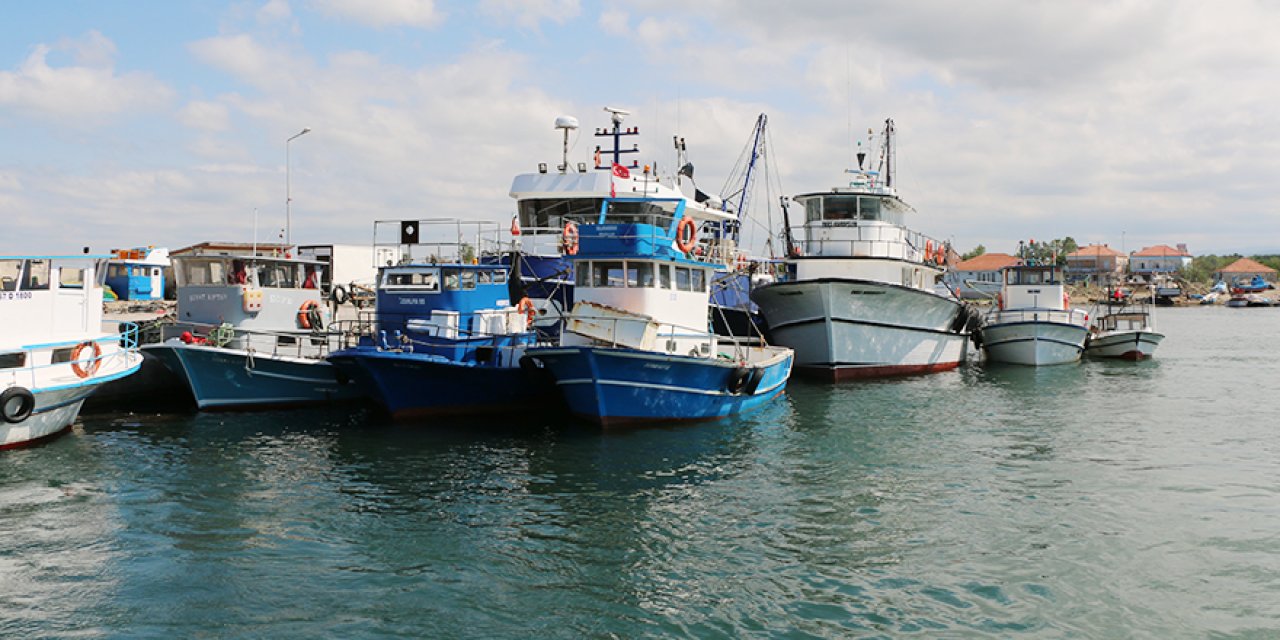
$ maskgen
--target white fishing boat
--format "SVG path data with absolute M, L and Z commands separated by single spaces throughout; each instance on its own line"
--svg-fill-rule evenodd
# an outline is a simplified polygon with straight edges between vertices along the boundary
M 751 298 L 759 307 L 773 342 L 794 349 L 798 372 L 834 379 L 928 373 L 954 369 L 965 359 L 971 334 L 978 324 L 978 315 L 946 289 L 934 290 L 946 267 L 948 248 L 945 243 L 907 228 L 906 222 L 913 209 L 900 199 L 893 182 L 893 122 L 887 119 L 881 148 L 880 171 L 864 170 L 865 153 L 858 153 L 859 166 L 846 186 L 791 197 L 805 208 L 805 222 L 794 235 L 790 221 L 785 222 L 789 252 L 785 261 L 791 278 L 753 289 Z
M 1078 361 L 1084 349 L 1088 333 L 1088 314 L 1080 309 L 1071 309 L 1060 267 L 1052 264 L 1039 264 L 1028 260 L 1026 264 L 1007 267 L 1003 270 L 1004 279 L 1000 296 L 979 333 L 979 339 L 988 361 L 1035 366 L 1064 364 Z
M 137 353 L 136 326 L 126 330 L 125 335 L 102 330 L 103 281 L 109 256 L 0 256 L 0 419 L 0 450 L 37 443 L 69 430 L 86 398 L 105 382 L 125 377 L 138 370 L 142 357 Z
M 1095 309 L 1086 347 L 1086 355 L 1092 357 L 1140 360 L 1152 357 L 1156 348 L 1165 337 L 1154 329 L 1153 315 L 1148 304 L 1118 297 L 1110 297 Z

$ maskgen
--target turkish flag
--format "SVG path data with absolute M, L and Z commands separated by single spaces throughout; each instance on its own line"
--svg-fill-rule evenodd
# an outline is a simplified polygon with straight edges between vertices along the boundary
M 617 163 L 613 163 L 612 168 L 612 172 L 613 176 L 624 179 L 629 179 L 630 175 L 629 170 L 625 167 Z

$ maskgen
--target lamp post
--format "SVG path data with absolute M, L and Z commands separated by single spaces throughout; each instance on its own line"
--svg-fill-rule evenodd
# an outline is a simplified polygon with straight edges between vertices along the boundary
M 286 241 L 286 245 L 291 245 L 291 197 L 290 174 L 290 143 L 295 139 L 312 131 L 309 127 L 304 127 L 300 132 L 286 139 Z

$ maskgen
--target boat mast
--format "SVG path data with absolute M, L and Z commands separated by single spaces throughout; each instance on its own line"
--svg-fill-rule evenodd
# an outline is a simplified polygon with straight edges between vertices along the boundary
M 597 137 L 613 137 L 613 149 L 603 149 L 598 144 L 595 150 L 595 170 L 610 170 L 613 164 L 623 165 L 621 154 L 639 153 L 638 145 L 634 144 L 631 149 L 621 149 L 621 140 L 623 136 L 639 135 L 638 127 L 629 127 L 623 130 L 621 124 L 625 118 L 631 112 L 621 109 L 609 107 L 604 107 L 605 111 L 611 113 L 612 130 L 597 128 L 594 134 Z M 609 153 L 612 157 L 612 164 L 603 163 L 602 153 Z M 635 168 L 639 166 L 637 161 L 633 161 L 630 167 Z
M 893 173 L 894 169 L 893 160 L 893 136 L 895 132 L 893 120 L 890 118 L 885 120 L 883 150 L 880 169 L 884 178 L 884 187 L 893 187 Z

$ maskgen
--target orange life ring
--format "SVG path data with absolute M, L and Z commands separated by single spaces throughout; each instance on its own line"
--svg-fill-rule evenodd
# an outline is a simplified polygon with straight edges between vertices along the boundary
M 524 297 L 516 305 L 517 312 L 524 313 L 527 319 L 527 323 L 531 326 L 534 322 L 536 317 L 536 307 L 529 297 Z
M 81 378 L 87 378 L 95 373 L 100 366 L 101 348 L 96 342 L 84 342 L 77 345 L 72 352 L 71 357 L 71 366 L 74 373 Z M 85 348 L 90 347 L 93 349 L 93 355 L 87 367 L 82 367 L 80 363 L 80 356 Z
M 676 227 L 676 236 L 675 240 L 677 248 L 684 253 L 689 253 L 696 243 L 696 225 L 692 219 L 688 217 L 683 217 Z
M 313 325 L 311 318 L 311 311 L 319 309 L 319 304 L 314 300 L 307 300 L 300 306 L 297 317 L 299 326 L 303 329 L 312 329 Z
M 924 255 L 924 261 L 928 262 L 934 260 L 935 254 L 932 242 L 931 240 L 926 240 L 925 250 Z
M 946 263 L 946 250 L 943 244 L 939 242 L 939 244 L 936 248 L 936 262 L 941 265 Z
M 1063 309 L 1069 309 L 1070 305 L 1070 301 L 1068 293 L 1064 291 L 1063 296 Z
M 577 225 L 571 221 L 566 221 L 562 231 L 562 239 L 563 253 L 570 255 L 577 255 L 579 247 L 579 234 Z

